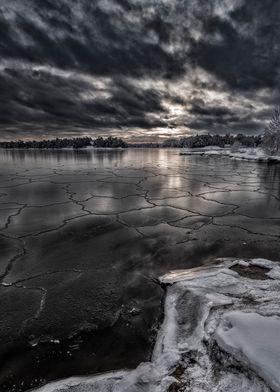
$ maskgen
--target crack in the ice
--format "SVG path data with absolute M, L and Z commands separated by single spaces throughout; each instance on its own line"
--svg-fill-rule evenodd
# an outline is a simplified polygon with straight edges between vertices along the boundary
M 27 251 L 25 242 L 21 240 L 19 240 L 21 249 L 20 253 L 19 253 L 14 256 L 7 262 L 6 267 L 3 274 L 1 275 L 0 276 L 0 282 L 1 284 L 4 280 L 9 274 L 12 269 L 15 262 L 22 257 L 26 255 Z

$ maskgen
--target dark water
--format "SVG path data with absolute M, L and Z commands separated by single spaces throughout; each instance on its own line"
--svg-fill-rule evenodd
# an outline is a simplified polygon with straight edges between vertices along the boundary
M 73 375 L 98 372 L 125 367 L 135 367 L 139 362 L 149 359 L 156 331 L 161 318 L 162 289 L 154 282 L 155 278 L 171 269 L 188 268 L 208 263 L 217 257 L 261 257 L 279 260 L 280 212 L 280 166 L 233 161 L 227 158 L 216 158 L 180 156 L 178 150 L 129 150 L 120 151 L 0 151 L 0 273 L 1 277 L 0 326 L 0 391 L 23 391 L 52 379 Z

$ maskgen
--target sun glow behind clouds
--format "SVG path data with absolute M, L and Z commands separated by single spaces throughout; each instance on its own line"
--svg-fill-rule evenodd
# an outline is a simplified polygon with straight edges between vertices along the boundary
M 67 0 L 48 2 L 41 0 L 11 0 L 1 3 L 0 25 L 6 33 L 1 36 L 0 57 L 0 115 L 1 137 L 5 139 L 89 135 L 117 135 L 132 141 L 157 141 L 167 137 L 209 132 L 213 133 L 238 132 L 257 133 L 262 131 L 274 105 L 279 102 L 279 50 L 278 17 L 280 10 L 280 2 L 263 3 L 252 0 L 215 0 L 208 2 L 201 0 L 113 0 L 109 1 Z

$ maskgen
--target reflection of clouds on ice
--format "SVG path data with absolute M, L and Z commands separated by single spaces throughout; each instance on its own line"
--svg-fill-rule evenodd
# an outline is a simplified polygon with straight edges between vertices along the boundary
M 278 392 L 280 388 L 279 370 L 280 356 L 279 334 L 280 326 L 279 314 L 280 271 L 279 265 L 268 260 L 258 259 L 247 261 L 225 259 L 216 265 L 188 270 L 173 271 L 163 276 L 160 280 L 161 284 L 166 286 L 165 317 L 159 332 L 151 362 L 142 363 L 135 370 L 114 372 L 85 378 L 74 378 L 50 384 L 38 390 L 42 392 L 54 392 L 58 391 L 69 392 L 128 392 L 132 391 L 158 392 L 171 390 L 175 385 L 183 391 L 201 392 L 205 391 L 254 392 L 269 392 L 271 388 Z

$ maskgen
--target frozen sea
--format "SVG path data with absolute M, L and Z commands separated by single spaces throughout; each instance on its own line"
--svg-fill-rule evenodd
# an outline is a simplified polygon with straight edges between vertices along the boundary
M 164 292 L 155 279 L 171 270 L 191 268 L 209 264 L 218 257 L 280 259 L 280 165 L 235 161 L 220 156 L 180 156 L 177 149 L 128 149 L 124 150 L 88 150 L 74 151 L 20 150 L 0 151 L 0 289 L 1 293 L 0 352 L 0 390 L 20 392 L 53 380 L 74 375 L 92 374 L 111 370 L 135 368 L 139 363 L 150 359 L 158 328 L 162 321 L 162 303 Z

